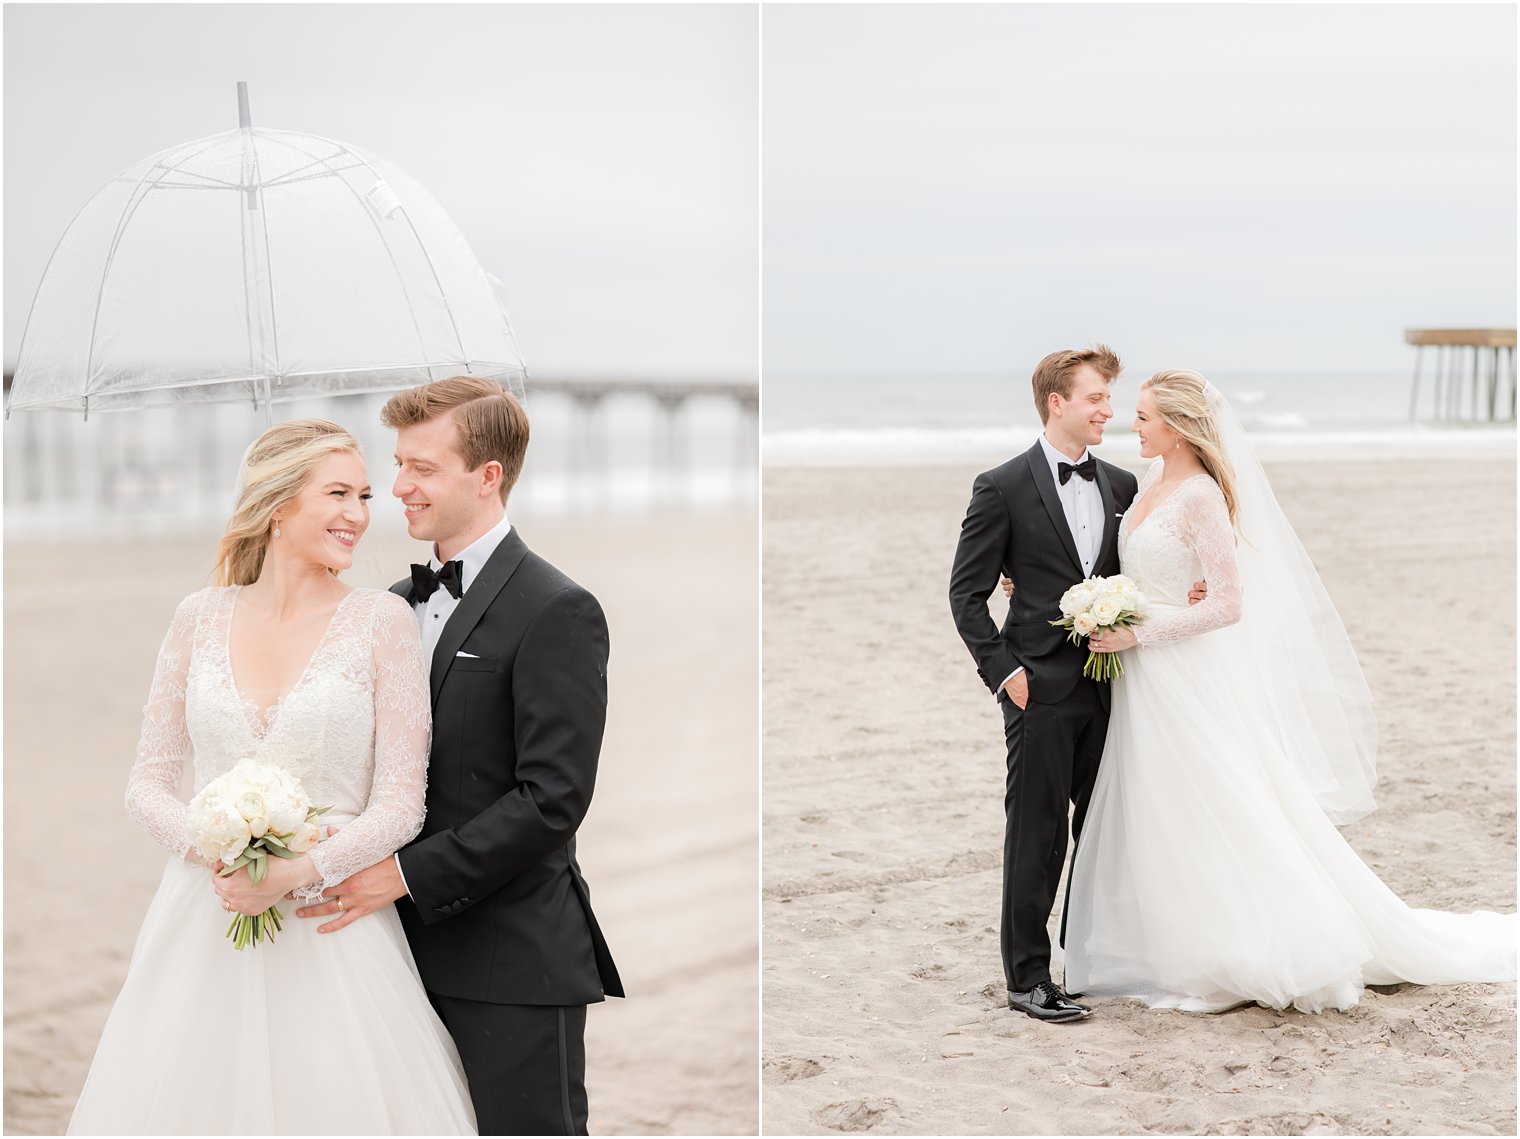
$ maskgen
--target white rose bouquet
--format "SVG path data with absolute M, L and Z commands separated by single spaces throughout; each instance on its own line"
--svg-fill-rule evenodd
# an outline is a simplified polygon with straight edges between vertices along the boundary
M 1148 603 L 1133 581 L 1122 574 L 1104 578 L 1091 578 L 1076 584 L 1066 591 L 1060 602 L 1061 618 L 1050 623 L 1067 629 L 1073 645 L 1096 632 L 1131 624 L 1144 618 Z M 1089 653 L 1083 668 L 1083 675 L 1105 682 L 1124 673 L 1119 653 Z
M 244 759 L 228 772 L 208 783 L 190 802 L 187 813 L 188 840 L 205 860 L 224 863 L 220 876 L 229 876 L 246 865 L 253 882 L 261 882 L 267 871 L 269 857 L 298 858 L 321 840 L 321 831 L 314 821 L 330 807 L 313 808 L 299 781 L 281 768 Z M 226 932 L 238 950 L 267 938 L 271 941 L 282 927 L 279 909 L 274 906 L 256 916 L 238 914 Z

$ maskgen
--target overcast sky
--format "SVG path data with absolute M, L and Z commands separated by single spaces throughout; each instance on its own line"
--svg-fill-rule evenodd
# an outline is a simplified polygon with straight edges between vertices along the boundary
M 6 369 L 15 362 L 27 310 L 49 254 L 75 212 L 109 179 L 153 151 L 237 127 L 236 80 L 249 80 L 254 125 L 324 135 L 380 154 L 422 182 L 449 212 L 487 269 L 498 277 L 530 372 L 753 379 L 756 370 L 758 289 L 757 16 L 753 6 L 347 5 L 7 5 L 4 10 L 4 305 Z
M 1020 372 L 1050 350 L 1106 340 L 1124 355 L 1224 372 L 1409 370 L 1403 328 L 1516 324 L 1516 21 L 1514 5 L 1076 5 L 766 7 L 763 19 L 765 358 L 766 373 Z

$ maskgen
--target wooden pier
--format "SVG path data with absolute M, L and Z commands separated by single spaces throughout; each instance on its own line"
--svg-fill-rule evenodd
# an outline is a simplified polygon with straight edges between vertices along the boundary
M 1405 331 L 1405 341 L 1417 348 L 1410 402 L 1410 419 L 1418 418 L 1420 385 L 1426 348 L 1434 351 L 1434 364 L 1430 418 L 1438 421 L 1516 419 L 1516 329 L 1413 329 Z M 1507 382 L 1508 400 L 1501 400 L 1501 390 Z

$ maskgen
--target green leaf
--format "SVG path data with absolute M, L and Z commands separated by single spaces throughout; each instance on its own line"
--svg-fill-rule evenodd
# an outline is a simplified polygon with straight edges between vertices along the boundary
M 282 848 L 271 848 L 268 853 L 277 857 L 292 859 L 302 857 L 301 853 Z
M 286 845 L 279 837 L 272 832 L 268 832 L 259 841 L 265 845 L 265 849 L 272 853 L 277 849 L 285 849 Z

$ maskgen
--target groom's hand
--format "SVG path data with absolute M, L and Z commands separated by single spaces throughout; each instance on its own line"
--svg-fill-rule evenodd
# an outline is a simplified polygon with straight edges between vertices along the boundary
M 1025 709 L 1029 698 L 1027 672 L 1020 670 L 1004 684 L 1004 690 L 1012 702 L 1021 710 Z
M 337 920 L 318 927 L 318 933 L 336 932 L 356 919 L 393 902 L 407 893 L 394 857 L 388 857 L 354 874 L 323 893 L 329 900 L 297 909 L 296 914 L 300 918 L 321 917 L 336 913 L 340 914 Z
M 1208 592 L 1206 581 L 1201 580 L 1195 583 L 1189 593 L 1189 605 L 1196 604 L 1206 599 Z

